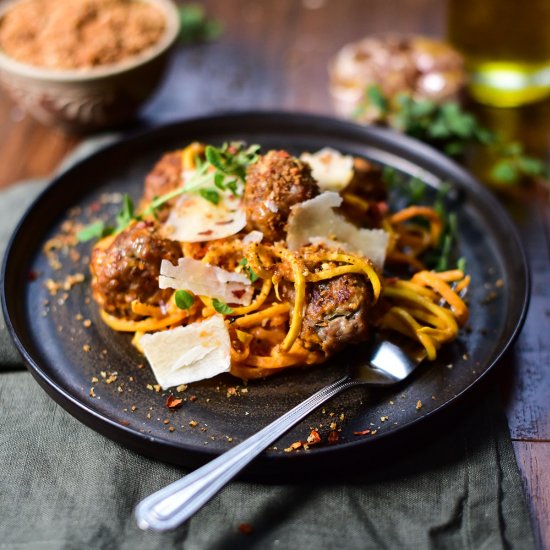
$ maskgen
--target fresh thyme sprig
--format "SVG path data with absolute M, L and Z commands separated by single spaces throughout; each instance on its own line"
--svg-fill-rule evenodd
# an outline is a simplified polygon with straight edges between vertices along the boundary
M 406 94 L 398 94 L 393 98 L 385 97 L 379 86 L 373 85 L 366 89 L 364 100 L 355 111 L 354 116 L 359 120 L 368 111 L 376 110 L 377 118 L 380 122 L 408 135 L 429 143 L 449 155 L 455 157 L 464 153 L 467 147 L 478 144 L 488 146 L 496 160 L 489 175 L 497 184 L 514 184 L 523 177 L 549 177 L 549 167 L 542 161 L 526 154 L 523 146 L 517 142 L 507 142 L 502 136 L 485 128 L 473 114 L 467 111 L 456 101 L 447 101 L 440 104 L 428 99 L 415 99 Z
M 220 37 L 223 31 L 223 24 L 219 21 L 208 18 L 202 6 L 194 3 L 180 5 L 178 9 L 180 21 L 180 31 L 179 38 L 180 42 L 187 44 L 191 44 L 215 40 Z

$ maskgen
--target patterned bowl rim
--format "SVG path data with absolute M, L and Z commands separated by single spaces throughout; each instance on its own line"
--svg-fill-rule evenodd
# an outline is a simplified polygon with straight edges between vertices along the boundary
M 0 48 L 0 71 L 5 71 L 22 77 L 60 82 L 64 81 L 73 82 L 85 82 L 104 78 L 130 71 L 162 55 L 175 43 L 180 31 L 180 20 L 177 7 L 172 0 L 139 0 L 145 3 L 152 5 L 161 10 L 165 18 L 166 24 L 165 31 L 158 42 L 138 54 L 116 63 L 106 64 L 91 68 L 71 69 L 47 69 L 20 62 L 7 55 Z M 31 0 L 12 0 L 0 7 L 0 20 L 11 9 L 16 5 Z

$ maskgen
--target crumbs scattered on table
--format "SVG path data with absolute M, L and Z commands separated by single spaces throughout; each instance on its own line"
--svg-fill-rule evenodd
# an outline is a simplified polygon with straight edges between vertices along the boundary
M 189 426 L 193 428 L 197 426 L 198 424 L 198 422 L 194 420 L 190 420 L 189 422 Z
M 416 410 L 421 410 L 423 405 L 421 400 L 418 400 L 416 404 Z
M 91 350 L 91 346 L 89 344 L 85 344 L 82 346 L 82 350 L 86 353 L 90 352 Z

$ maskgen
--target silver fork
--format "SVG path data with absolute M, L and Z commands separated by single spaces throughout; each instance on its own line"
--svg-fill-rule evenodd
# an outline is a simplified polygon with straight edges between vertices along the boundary
M 389 338 L 379 338 L 371 352 L 371 356 L 368 362 L 352 364 L 348 374 L 328 386 L 323 388 L 270 424 L 235 447 L 198 469 L 146 498 L 138 504 L 135 510 L 135 516 L 138 526 L 142 529 L 150 529 L 154 531 L 166 531 L 177 527 L 192 516 L 259 454 L 296 424 L 325 402 L 344 390 L 358 385 L 388 386 L 405 380 L 425 358 L 425 352 L 415 344 L 404 341 L 397 344 Z

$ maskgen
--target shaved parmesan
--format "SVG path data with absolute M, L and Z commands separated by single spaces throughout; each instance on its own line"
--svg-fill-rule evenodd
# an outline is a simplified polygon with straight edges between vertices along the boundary
M 304 153 L 300 156 L 300 160 L 308 163 L 312 169 L 312 176 L 317 182 L 321 190 L 334 191 L 340 191 L 348 185 L 352 178 L 354 173 L 353 168 L 354 161 L 352 156 L 348 155 L 343 155 L 335 149 L 326 147 L 313 154 L 308 153 Z
M 204 321 L 150 334 L 145 334 L 140 338 L 139 343 L 152 369 L 158 383 L 164 390 L 177 385 L 190 383 L 212 377 L 230 370 L 230 338 L 222 315 L 215 315 Z
M 243 238 L 243 244 L 248 244 L 256 242 L 261 242 L 263 239 L 264 234 L 260 231 L 254 230 L 250 232 Z
M 250 305 L 253 292 L 250 279 L 246 275 L 228 271 L 191 258 L 180 258 L 176 267 L 167 260 L 162 260 L 159 279 L 159 288 L 164 289 L 169 288 L 186 290 L 198 295 L 217 299 L 230 304 Z
M 217 205 L 212 203 L 195 193 L 184 194 L 175 205 L 165 223 L 165 229 L 167 234 L 171 239 L 184 242 L 200 242 L 223 238 L 234 235 L 243 229 L 246 224 L 246 214 L 242 203 L 242 199 L 231 194 L 220 192 L 220 201 Z
M 359 229 L 332 209 L 341 205 L 342 199 L 336 192 L 325 192 L 318 196 L 293 206 L 288 221 L 287 245 L 290 250 L 295 250 L 308 243 L 322 242 L 340 246 L 345 250 L 352 252 L 358 252 L 370 259 L 378 269 L 382 269 L 385 259 L 387 246 L 389 241 L 389 236 L 383 229 Z

